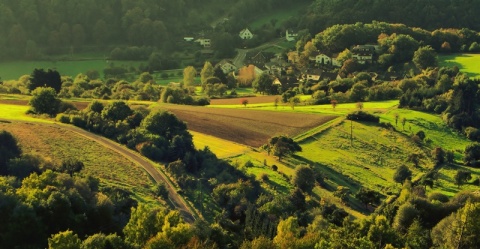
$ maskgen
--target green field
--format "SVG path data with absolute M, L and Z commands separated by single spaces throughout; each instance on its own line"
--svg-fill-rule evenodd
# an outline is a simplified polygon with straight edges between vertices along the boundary
M 111 61 L 100 59 L 93 60 L 82 60 L 60 61 L 26 61 L 4 62 L 0 62 L 0 76 L 2 80 L 13 80 L 18 78 L 23 75 L 30 75 L 35 68 L 51 69 L 55 69 L 62 75 L 75 77 L 78 73 L 85 73 L 90 70 L 97 70 L 101 74 L 103 74 L 103 70 L 111 65 L 125 67 L 128 69 L 132 67 L 138 68 L 139 65 L 146 62 L 134 61 Z
M 453 54 L 451 55 L 445 55 L 439 56 L 440 66 L 446 66 L 450 67 L 457 66 L 461 72 L 466 73 L 468 76 L 477 78 L 480 77 L 480 54 Z
M 219 138 L 196 132 L 192 131 L 188 131 L 193 135 L 193 141 L 195 146 L 197 150 L 203 149 L 208 146 L 209 149 L 219 158 L 224 158 L 236 156 L 243 153 L 248 150 L 250 150 L 250 148 L 244 145 L 239 144 L 232 142 Z

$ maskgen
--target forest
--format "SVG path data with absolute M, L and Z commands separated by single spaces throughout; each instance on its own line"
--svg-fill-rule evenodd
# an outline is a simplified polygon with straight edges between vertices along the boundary
M 156 1 L 150 0 L 135 1 L 131 0 L 91 0 L 81 1 L 77 0 L 57 1 L 23 0 L 19 1 L 8 0 L 0 2 L 0 58 L 4 60 L 10 58 L 17 58 L 36 59 L 43 53 L 47 55 L 66 54 L 85 51 L 92 52 L 108 52 L 118 46 L 129 46 L 150 47 L 161 52 L 178 49 L 177 44 L 185 37 L 212 30 L 211 24 L 227 18 L 232 19 L 228 23 L 219 28 L 219 32 L 236 34 L 247 25 L 252 18 L 266 10 L 291 4 L 290 1 L 258 1 L 252 0 L 232 1 L 206 0 L 202 1 L 188 0 L 171 1 L 167 0 Z
M 38 60 L 79 53 L 105 54 L 105 58 L 149 60 L 149 65 L 131 74 L 126 68 L 112 66 L 101 72 L 93 70 L 66 77 L 54 69 L 33 69 L 32 73 L 13 80 L 0 81 L 0 101 L 30 106 L 24 114 L 59 129 L 68 126 L 114 142 L 156 164 L 169 181 L 144 184 L 151 201 L 125 189 L 126 184 L 106 185 L 101 176 L 88 174 L 84 162 L 69 157 L 54 161 L 48 156 L 29 151 L 12 132 L 0 130 L 0 248 L 102 249 L 207 248 L 316 248 L 477 248 L 480 243 L 480 174 L 480 80 L 469 76 L 458 67 L 439 66 L 438 54 L 480 53 L 480 1 L 422 0 L 405 2 L 398 0 L 317 0 L 311 1 L 259 0 L 139 0 L 4 0 L 0 5 L 0 38 L 0 60 Z M 164 106 L 193 105 L 190 110 L 222 108 L 227 112 L 260 110 L 282 113 L 309 112 L 313 115 L 330 115 L 324 124 L 294 138 L 274 133 L 262 146 L 245 151 L 229 158 L 219 158 L 209 146 L 197 148 L 189 125 Z M 216 60 L 234 55 L 236 46 L 260 44 L 272 37 L 239 43 L 238 32 L 264 13 L 277 8 L 291 8 L 300 2 L 310 7 L 276 27 L 274 18 L 260 28 L 276 34 L 288 28 L 300 29 L 298 40 L 278 54 L 279 59 L 289 62 L 291 53 L 298 57 L 276 74 L 256 74 L 253 64 L 228 73 L 208 61 L 181 69 L 173 59 L 173 52 L 183 51 L 182 39 L 188 36 L 212 32 Z M 186 199 L 191 207 L 193 220 L 184 219 L 185 213 L 169 201 L 173 193 Z M 375 44 L 370 60 L 361 62 L 353 56 L 357 45 Z M 174 67 L 181 81 L 161 84 L 155 74 Z M 336 56 L 341 66 L 315 62 L 314 55 Z M 274 95 L 274 103 L 249 104 L 248 97 Z M 219 98 L 235 99 L 236 105 L 204 107 Z M 312 80 L 308 75 L 312 68 L 334 76 Z M 368 103 L 382 105 L 385 99 L 396 103 L 386 108 L 363 108 Z M 0 115 L 2 128 L 20 122 Z M 447 144 L 454 135 L 465 147 Z M 338 156 L 344 161 L 320 161 Z M 228 150 L 231 143 L 224 141 L 220 145 Z M 0 111 L 13 107 L 0 103 Z M 207 114 L 194 122 L 206 122 Z M 413 112 L 426 115 L 416 119 Z M 173 72 L 164 72 L 166 81 Z M 227 124 L 233 133 L 235 124 Z M 438 138 L 447 140 L 439 146 Z

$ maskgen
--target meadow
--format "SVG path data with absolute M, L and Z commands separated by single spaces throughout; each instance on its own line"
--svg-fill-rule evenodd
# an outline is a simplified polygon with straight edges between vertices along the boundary
M 103 70 L 111 65 L 128 68 L 126 69 L 133 67 L 138 68 L 142 63 L 145 64 L 145 62 L 135 61 L 114 61 L 102 59 L 94 59 L 90 60 L 77 60 L 33 61 L 22 61 L 4 62 L 0 62 L 0 76 L 2 80 L 15 80 L 24 75 L 30 75 L 34 69 L 56 69 L 61 75 L 74 77 L 80 73 L 85 73 L 90 70 L 97 70 L 103 78 Z
M 70 158 L 74 158 L 84 163 L 85 167 L 82 172 L 99 178 L 101 186 L 114 186 L 132 193 L 139 202 L 153 202 L 154 198 L 151 191 L 153 188 L 153 182 L 145 171 L 140 167 L 126 158 L 94 141 L 88 139 L 74 132 L 64 129 L 59 125 L 45 124 L 37 122 L 23 122 L 27 120 L 22 120 L 22 122 L 0 122 L 0 130 L 5 130 L 11 132 L 18 140 L 24 153 L 38 155 L 55 165 L 59 164 L 65 159 Z M 6 106 L 0 105 L 0 109 L 4 110 Z
M 453 54 L 449 55 L 443 55 L 439 56 L 439 66 L 446 66 L 450 67 L 457 66 L 461 72 L 466 73 L 468 76 L 478 78 L 480 77 L 480 54 Z

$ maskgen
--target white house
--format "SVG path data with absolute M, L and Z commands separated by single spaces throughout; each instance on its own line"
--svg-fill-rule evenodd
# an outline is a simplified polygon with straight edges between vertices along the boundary
M 352 58 L 356 60 L 359 64 L 364 64 L 367 62 L 372 63 L 373 61 L 373 56 L 375 52 L 375 47 L 371 45 L 356 45 L 352 50 Z
M 220 67 L 225 75 L 233 71 L 237 70 L 237 67 L 230 62 L 226 60 L 223 60 L 218 63 L 217 63 L 216 67 Z
M 298 33 L 292 30 L 287 29 L 286 31 L 286 35 L 285 37 L 287 41 L 295 41 L 297 39 L 298 35 Z
M 184 41 L 190 42 L 194 40 L 194 37 L 184 37 Z
M 194 41 L 197 43 L 198 43 L 205 48 L 207 48 L 211 46 L 211 40 L 206 38 L 200 38 Z
M 246 39 L 252 39 L 253 37 L 253 35 L 251 31 L 247 28 L 243 29 L 242 32 L 241 30 L 239 34 L 240 38 L 245 40 Z

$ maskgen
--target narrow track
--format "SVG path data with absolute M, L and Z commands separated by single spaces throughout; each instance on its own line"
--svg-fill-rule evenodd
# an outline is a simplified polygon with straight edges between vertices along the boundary
M 166 175 L 160 170 L 155 167 L 154 163 L 146 159 L 138 153 L 116 143 L 108 139 L 74 126 L 58 123 L 49 124 L 47 123 L 42 123 L 42 125 L 59 127 L 71 131 L 88 139 L 95 141 L 103 146 L 112 150 L 127 158 L 132 162 L 142 167 L 157 183 L 161 182 L 164 183 L 168 191 L 168 199 L 171 205 L 180 212 L 180 214 L 186 222 L 192 224 L 198 217 L 191 209 L 182 197 L 178 194 L 173 185 Z M 20 122 L 22 121 L 6 120 L 9 122 Z
M 61 127 L 69 130 L 94 141 L 122 155 L 127 158 L 131 161 L 141 166 L 157 183 L 162 182 L 164 183 L 167 189 L 169 194 L 168 199 L 175 208 L 179 211 L 185 222 L 192 224 L 196 219 L 196 215 L 189 207 L 184 200 L 176 191 L 173 185 L 169 180 L 167 176 L 161 171 L 156 168 L 153 163 L 137 153 L 114 142 L 108 139 L 98 135 L 89 132 L 74 126 L 59 124 L 53 124 L 56 125 L 61 125 Z

